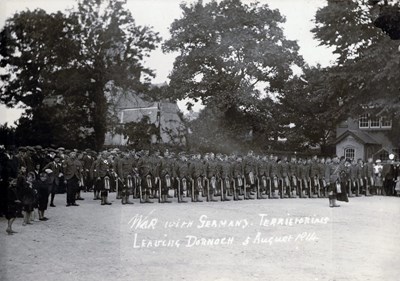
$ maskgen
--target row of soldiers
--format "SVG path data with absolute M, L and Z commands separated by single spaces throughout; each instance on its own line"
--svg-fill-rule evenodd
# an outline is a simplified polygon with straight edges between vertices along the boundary
M 89 150 L 81 152 L 76 150 L 68 151 L 62 148 L 55 150 L 44 150 L 38 147 L 33 149 L 29 148 L 20 148 L 19 152 L 15 157 L 19 165 L 35 171 L 45 170 L 52 175 L 53 186 L 52 193 L 64 185 L 67 192 L 67 206 L 77 206 L 76 200 L 82 199 L 80 195 L 81 190 L 88 191 L 94 190 L 94 200 L 101 200 L 101 205 L 110 205 L 108 195 L 110 191 L 117 191 L 117 199 L 121 199 L 122 204 L 132 204 L 129 197 L 140 198 L 140 202 L 149 203 L 155 198 L 164 203 L 170 203 L 170 190 L 180 203 L 185 203 L 184 197 L 191 198 L 191 202 L 202 202 L 201 197 L 206 197 L 207 201 L 216 201 L 218 196 L 223 201 L 228 201 L 231 196 L 234 200 L 251 199 L 299 197 L 327 197 L 333 163 L 331 158 L 320 158 L 314 157 L 307 159 L 280 157 L 273 155 L 255 155 L 251 150 L 247 155 L 197 154 L 190 155 L 185 153 L 176 154 L 165 151 L 163 155 L 158 151 L 151 154 L 147 151 L 136 152 L 132 151 L 123 152 L 116 149 L 99 153 Z M 376 176 L 372 159 L 365 163 L 361 160 L 357 161 L 347 162 L 342 159 L 340 171 L 344 171 L 342 178 L 346 179 L 343 186 L 349 196 L 370 195 L 373 189 Z M 53 204 L 54 194 L 50 203 Z

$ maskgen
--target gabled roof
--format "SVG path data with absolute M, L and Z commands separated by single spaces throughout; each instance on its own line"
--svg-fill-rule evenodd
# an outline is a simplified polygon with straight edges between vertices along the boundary
M 339 143 L 347 137 L 350 136 L 354 137 L 354 138 L 363 144 L 380 144 L 380 143 L 368 134 L 363 132 L 364 131 L 350 130 L 346 130 L 344 133 L 337 137 L 335 144 Z

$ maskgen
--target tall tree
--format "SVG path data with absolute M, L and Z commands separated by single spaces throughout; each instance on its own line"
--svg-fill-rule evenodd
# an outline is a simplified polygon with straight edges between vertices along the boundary
M 256 135 L 260 126 L 257 122 L 247 123 L 251 118 L 272 122 L 272 118 L 267 118 L 270 114 L 270 107 L 264 106 L 273 104 L 268 94 L 275 94 L 281 90 L 286 82 L 292 74 L 292 65 L 302 65 L 302 59 L 298 54 L 299 47 L 295 41 L 286 40 L 281 27 L 285 20 L 278 10 L 272 10 L 266 5 L 262 5 L 258 3 L 244 4 L 239 0 L 225 0 L 223 1 L 212 1 L 206 4 L 201 1 L 191 4 L 181 4 L 183 16 L 173 22 L 170 29 L 171 38 L 164 43 L 163 47 L 165 52 L 175 51 L 179 53 L 174 63 L 173 71 L 170 75 L 170 91 L 172 96 L 177 99 L 189 98 L 196 101 L 201 100 L 205 105 L 218 109 L 222 114 L 221 121 L 225 121 L 228 129 L 230 122 L 242 127 L 241 134 L 252 132 Z M 194 105 L 189 102 L 187 107 Z
M 4 85 L 1 91 L 1 101 L 10 106 L 16 106 L 19 101 L 31 108 L 27 117 L 32 119 L 36 109 L 40 110 L 46 97 L 62 97 L 61 102 L 65 109 L 63 122 L 73 118 L 78 120 L 74 128 L 94 141 L 91 145 L 98 149 L 102 147 L 107 126 L 108 103 L 112 93 L 105 91 L 105 87 L 109 82 L 118 87 L 145 92 L 154 73 L 143 65 L 144 59 L 160 40 L 159 36 L 149 28 L 136 25 L 131 13 L 125 7 L 123 1 L 115 0 L 79 0 L 76 8 L 65 13 L 47 14 L 41 10 L 22 12 L 7 20 L 6 25 L 1 34 L 1 65 L 7 72 L 2 77 Z M 77 114 L 73 117 L 70 113 Z
M 357 115 L 362 108 L 358 105 L 373 105 L 377 110 L 377 114 L 390 112 L 398 115 L 400 111 L 400 98 L 399 94 L 400 82 L 400 56 L 398 50 L 398 41 L 393 40 L 380 29 L 374 25 L 375 19 L 374 12 L 367 1 L 359 0 L 336 1 L 328 0 L 326 6 L 318 10 L 315 18 L 316 26 L 312 31 L 321 44 L 332 47 L 338 56 L 337 65 L 331 70 L 336 74 L 332 77 L 346 90 L 337 92 L 339 99 L 343 100 L 344 104 L 348 111 Z M 398 7 L 400 3 L 391 1 Z

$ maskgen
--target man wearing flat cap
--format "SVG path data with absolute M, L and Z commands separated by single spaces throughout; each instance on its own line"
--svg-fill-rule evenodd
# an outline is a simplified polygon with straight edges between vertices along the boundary
M 78 191 L 79 187 L 79 181 L 81 180 L 83 167 L 82 167 L 81 163 L 76 157 L 76 152 L 70 152 L 68 159 L 65 160 L 63 165 L 64 171 L 64 175 L 67 186 L 67 207 L 72 206 L 80 206 L 75 202 L 76 198 L 76 192 Z

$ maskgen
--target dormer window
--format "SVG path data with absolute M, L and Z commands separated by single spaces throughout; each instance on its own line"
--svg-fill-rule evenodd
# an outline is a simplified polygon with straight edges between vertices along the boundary
M 362 128 L 369 128 L 369 125 L 368 114 L 364 114 L 360 116 L 359 119 L 359 127 Z
M 382 117 L 381 120 L 381 127 L 384 128 L 391 128 L 392 126 L 392 120 L 389 119 L 385 117 Z
M 368 114 L 364 114 L 359 116 L 359 128 L 362 129 L 391 129 L 392 127 L 392 120 L 391 120 L 386 117 L 375 117 Z

